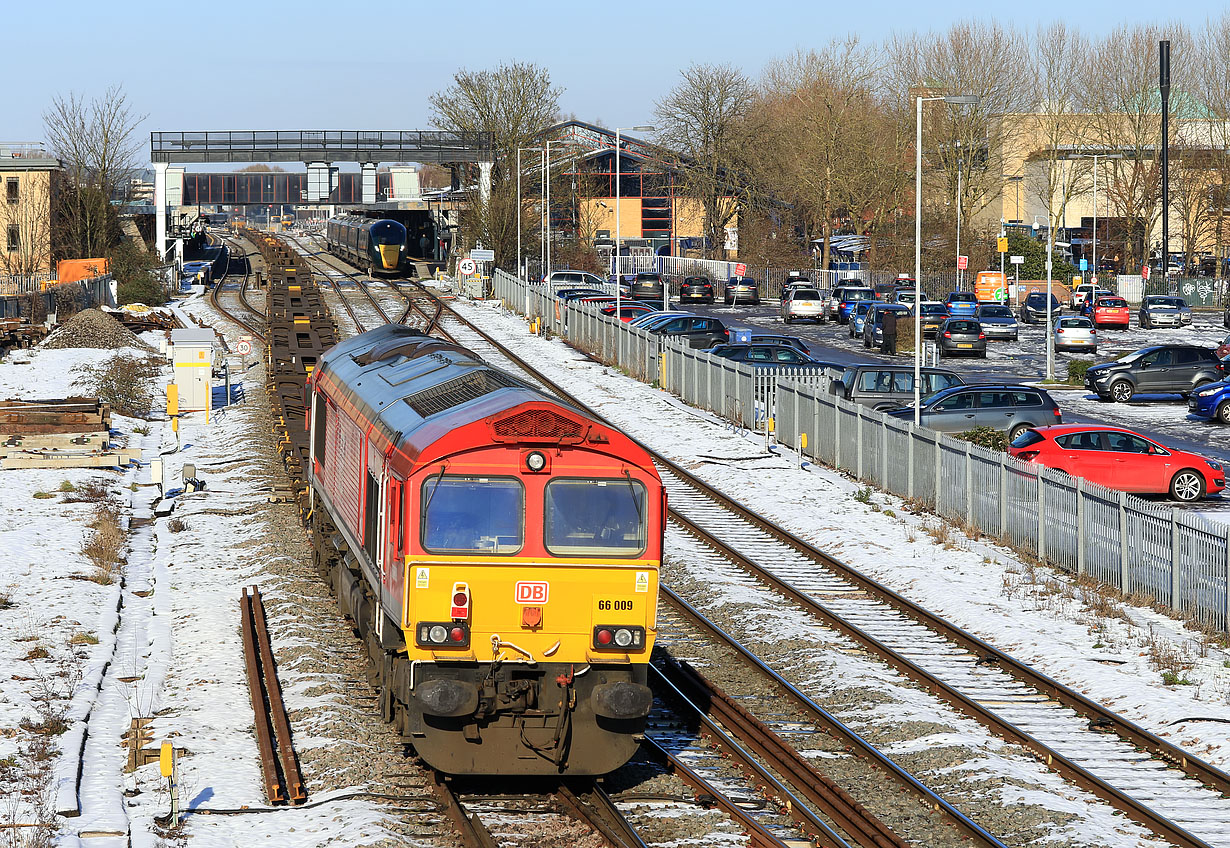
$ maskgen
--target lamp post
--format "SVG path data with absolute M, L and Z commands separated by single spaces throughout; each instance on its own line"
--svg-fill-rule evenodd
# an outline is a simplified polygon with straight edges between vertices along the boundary
M 976 105 L 979 99 L 976 95 L 952 95 L 948 96 L 916 97 L 916 169 L 915 192 L 916 203 L 915 230 L 915 300 L 914 305 L 915 319 L 914 425 L 920 424 L 921 344 L 921 214 L 922 125 L 923 103 L 927 101 L 940 100 L 956 105 Z
M 546 273 L 549 277 L 552 270 L 551 247 L 550 204 L 550 148 L 553 140 L 548 140 L 545 144 L 545 166 L 544 170 L 545 188 L 544 192 L 545 202 L 544 216 L 545 238 Z
M 958 169 L 956 195 L 956 237 L 957 289 L 962 291 L 962 283 L 963 275 L 960 266 L 960 259 L 961 251 L 960 247 L 961 231 L 962 183 L 963 172 L 960 139 L 956 143 L 957 151 L 957 163 Z
M 522 209 L 521 186 L 521 174 L 522 170 L 521 155 L 523 151 L 542 151 L 542 147 L 519 147 L 517 151 L 517 249 L 518 279 L 524 281 L 522 247 L 522 224 L 521 217 Z
M 1089 158 L 1093 160 L 1093 240 L 1092 245 L 1093 265 L 1092 282 L 1096 284 L 1098 272 L 1097 255 L 1097 229 L 1098 207 L 1097 174 L 1097 167 L 1098 159 L 1123 159 L 1123 153 L 1094 153 L 1074 157 L 1078 158 Z
M 620 257 L 620 200 L 622 193 L 620 164 L 621 150 L 621 133 L 626 130 L 637 132 L 648 132 L 656 130 L 654 126 L 643 125 L 631 127 L 615 128 L 615 212 L 616 222 L 615 226 L 614 265 L 616 288 L 616 301 L 615 316 L 617 320 L 622 320 L 621 305 L 622 307 L 621 290 Z M 664 282 L 664 292 L 666 286 Z

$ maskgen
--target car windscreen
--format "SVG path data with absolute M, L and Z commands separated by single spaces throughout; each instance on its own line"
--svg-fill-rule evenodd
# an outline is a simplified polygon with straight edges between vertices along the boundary
M 1059 320 L 1059 327 L 1067 329 L 1092 329 L 1093 325 L 1089 319 L 1085 318 L 1067 318 Z
M 793 299 L 800 300 L 815 300 L 820 298 L 819 292 L 814 289 L 799 288 L 793 291 Z
M 949 295 L 948 301 L 952 303 L 976 303 L 977 301 L 975 294 L 966 292 L 954 292 Z
M 947 314 L 947 309 L 942 303 L 923 303 L 921 306 L 921 314 L 923 315 L 938 316 Z
M 1012 318 L 1013 314 L 1010 308 L 1003 306 L 985 306 L 980 308 L 979 313 L 980 317 L 1008 318 Z
M 1096 302 L 1096 306 L 1100 307 L 1115 308 L 1127 307 L 1127 302 L 1121 298 L 1115 298 L 1105 297 L 1100 299 Z
M 874 299 L 874 292 L 870 289 L 846 289 L 843 293 L 842 298 L 846 301 L 857 301 L 870 300 Z
M 545 491 L 544 516 L 544 540 L 546 549 L 555 555 L 574 556 L 634 556 L 645 550 L 647 539 L 647 520 L 646 488 L 641 482 L 626 477 L 622 479 L 556 479 L 547 484 Z
M 521 549 L 524 535 L 524 489 L 517 479 L 505 478 L 438 475 L 425 481 L 421 489 L 422 543 L 426 550 L 436 552 L 511 554 Z
M 1020 449 L 1036 444 L 1045 440 L 1045 437 L 1033 429 L 1028 429 L 1019 434 L 1011 443 L 1012 447 Z
M 956 333 L 971 334 L 980 332 L 980 325 L 974 321 L 950 321 L 945 326 L 945 330 L 952 333 Z
M 1129 364 L 1158 349 L 1153 347 L 1148 347 L 1133 352 L 1121 357 L 1118 361 L 1122 363 Z
M 1155 306 L 1173 308 L 1182 308 L 1186 306 L 1185 302 L 1178 298 L 1167 298 L 1162 297 L 1158 298 L 1151 298 L 1148 305 Z

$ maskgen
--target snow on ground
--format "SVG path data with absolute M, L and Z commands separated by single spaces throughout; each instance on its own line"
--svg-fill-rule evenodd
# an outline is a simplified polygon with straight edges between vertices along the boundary
M 808 464 L 804 471 L 796 454 L 783 449 L 766 456 L 762 437 L 737 431 L 706 413 L 690 409 L 670 395 L 591 362 L 560 342 L 527 335 L 525 321 L 493 304 L 456 303 L 457 310 L 505 342 L 601 414 L 714 485 L 836 557 L 1160 735 L 1225 768 L 1230 757 L 1230 654 L 1176 621 L 1150 609 L 1113 602 L 1049 569 L 1033 568 L 1004 547 L 970 539 L 929 515 L 910 515 L 903 501 L 880 492 L 871 495 L 869 504 L 855 499 L 861 485 L 831 470 Z M 1162 676 L 1167 670 L 1189 685 L 1165 685 Z

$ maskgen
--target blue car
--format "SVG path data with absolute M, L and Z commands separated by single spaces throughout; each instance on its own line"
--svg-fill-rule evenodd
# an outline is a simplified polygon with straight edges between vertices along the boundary
M 1224 381 L 1208 384 L 1190 394 L 1188 398 L 1188 408 L 1190 413 L 1200 417 L 1212 419 L 1224 424 L 1230 424 L 1230 381 Z
M 841 286 L 834 291 L 834 296 L 839 299 L 838 316 L 838 322 L 842 324 L 849 322 L 857 304 L 863 301 L 875 301 L 875 293 L 871 288 L 863 286 Z
M 851 338 L 861 338 L 864 332 L 866 318 L 872 306 L 877 302 L 873 300 L 860 300 L 855 303 L 851 312 L 848 318 L 848 322 Z
M 949 294 L 946 301 L 949 316 L 956 318 L 976 318 L 979 304 L 975 293 L 969 292 L 954 291 Z

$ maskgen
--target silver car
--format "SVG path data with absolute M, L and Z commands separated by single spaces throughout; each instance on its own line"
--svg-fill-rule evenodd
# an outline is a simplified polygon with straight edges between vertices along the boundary
M 1098 342 L 1097 331 L 1090 319 L 1079 316 L 1059 317 L 1054 324 L 1054 346 L 1057 351 L 1079 351 L 1096 353 Z
M 997 304 L 983 304 L 978 307 L 976 317 L 988 339 L 1001 339 L 1014 341 L 1018 340 L 1019 329 L 1017 320 L 1010 307 Z
M 1145 297 L 1139 311 L 1139 322 L 1141 327 L 1147 329 L 1155 327 L 1180 327 L 1192 324 L 1192 311 L 1183 298 L 1163 295 L 1150 295 Z
M 824 302 L 819 291 L 814 288 L 794 287 L 785 291 L 781 305 L 781 313 L 784 323 L 789 324 L 801 319 L 808 319 L 820 322 L 825 321 L 824 310 Z

